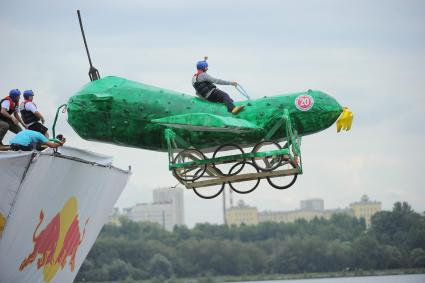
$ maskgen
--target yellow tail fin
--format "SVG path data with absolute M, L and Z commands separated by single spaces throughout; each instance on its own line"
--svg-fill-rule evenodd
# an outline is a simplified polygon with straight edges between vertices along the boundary
M 342 113 L 338 119 L 336 124 L 337 126 L 337 132 L 340 132 L 341 130 L 342 129 L 347 131 L 351 129 L 353 118 L 353 113 L 346 107 L 344 107 Z

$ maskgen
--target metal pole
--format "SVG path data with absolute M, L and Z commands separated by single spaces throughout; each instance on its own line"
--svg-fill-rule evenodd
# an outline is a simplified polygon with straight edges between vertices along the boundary
M 100 75 L 98 71 L 92 64 L 91 58 L 88 47 L 85 35 L 81 17 L 80 10 L 77 10 L 78 18 L 79 18 L 79 22 L 86 50 L 90 66 L 89 75 L 89 76 L 91 80 L 92 81 L 100 79 Z
M 233 206 L 233 195 L 232 190 L 233 189 L 229 188 L 229 201 L 231 209 Z
M 78 18 L 79 18 L 79 22 L 83 38 L 87 54 L 90 66 L 91 68 L 92 66 L 92 64 L 90 55 L 86 39 L 84 31 L 81 17 L 80 10 L 77 10 Z
M 165 212 L 166 211 L 162 210 L 162 214 L 163 228 L 165 231 Z
M 226 199 L 225 194 L 226 190 L 224 187 L 223 192 L 223 221 L 224 225 L 227 225 L 226 212 Z
M 57 109 L 54 121 L 52 128 L 53 134 L 53 138 L 55 138 L 56 137 L 55 128 L 58 117 L 59 111 L 62 107 L 66 107 L 67 105 L 68 104 L 64 104 L 60 106 Z

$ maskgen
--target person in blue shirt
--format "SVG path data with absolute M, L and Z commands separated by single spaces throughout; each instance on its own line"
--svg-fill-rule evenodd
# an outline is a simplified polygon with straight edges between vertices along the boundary
M 14 137 L 10 141 L 10 145 L 12 150 L 16 151 L 20 150 L 25 151 L 31 151 L 39 144 L 46 145 L 51 148 L 56 148 L 63 145 L 65 142 L 65 138 L 60 134 L 60 141 L 56 142 L 52 142 L 42 134 L 38 132 L 31 130 L 24 130 L 20 132 Z

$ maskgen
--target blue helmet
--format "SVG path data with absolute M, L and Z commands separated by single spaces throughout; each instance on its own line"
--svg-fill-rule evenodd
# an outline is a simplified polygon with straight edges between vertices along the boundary
M 204 70 L 208 67 L 208 63 L 204 60 L 205 61 L 198 61 L 196 66 L 198 70 Z
M 28 99 L 29 96 L 34 96 L 34 92 L 31 90 L 25 90 L 23 93 L 24 98 Z
M 16 98 L 21 95 L 21 91 L 20 93 L 19 89 L 12 89 L 11 91 L 10 89 L 9 96 L 10 97 L 13 99 Z

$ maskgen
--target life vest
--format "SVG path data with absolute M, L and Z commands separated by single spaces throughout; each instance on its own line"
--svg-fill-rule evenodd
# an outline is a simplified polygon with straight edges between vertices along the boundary
M 32 102 L 28 100 L 25 100 L 22 105 L 23 106 L 21 110 L 20 111 L 22 119 L 24 123 L 24 124 L 28 125 L 32 123 L 36 122 L 39 120 L 35 115 L 34 113 L 30 111 L 25 108 L 27 102 Z
M 200 73 L 197 73 L 193 76 L 195 77 L 195 81 L 193 84 L 193 86 L 198 94 L 203 97 L 206 98 L 207 98 L 207 96 L 211 91 L 212 90 L 216 88 L 216 87 L 213 83 L 208 81 L 198 82 L 198 77 Z
M 0 105 L 6 100 L 8 100 L 10 104 L 9 106 L 9 110 L 7 111 L 11 116 L 15 111 L 15 109 L 16 105 L 14 101 L 8 96 L 6 97 L 0 101 Z M 8 117 L 6 117 L 0 113 L 0 117 L 6 118 Z

